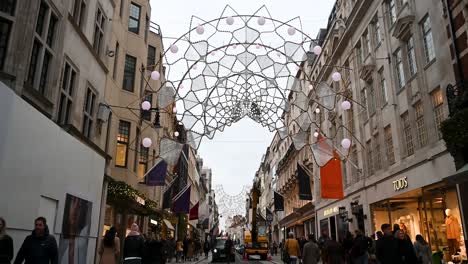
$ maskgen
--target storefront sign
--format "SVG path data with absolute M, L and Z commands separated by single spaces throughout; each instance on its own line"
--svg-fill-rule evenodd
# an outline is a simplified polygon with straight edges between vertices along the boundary
M 135 196 L 135 198 L 136 202 L 137 202 L 142 205 L 145 205 L 145 200 L 142 198 L 138 196 Z
M 338 207 L 335 207 L 331 208 L 324 210 L 324 216 L 328 216 L 336 213 L 339 211 Z
M 398 179 L 394 181 L 393 180 L 393 185 L 394 191 L 398 191 L 404 189 L 408 187 L 408 184 L 407 177 L 403 177 L 403 178 Z

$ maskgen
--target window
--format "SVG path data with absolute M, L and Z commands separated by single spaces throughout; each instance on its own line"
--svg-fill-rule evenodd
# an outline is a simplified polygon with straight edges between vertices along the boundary
M 116 152 L 115 165 L 118 167 L 127 167 L 128 146 L 129 142 L 131 123 L 126 121 L 120 120 L 119 123 L 119 128 L 117 138 L 117 147 Z
M 354 113 L 353 108 L 350 108 L 347 112 L 347 128 L 349 131 L 349 135 L 347 136 L 351 137 L 354 132 L 355 128 L 354 127 Z
M 148 47 L 147 63 L 147 67 L 152 66 L 154 66 L 156 63 L 156 48 L 150 45 Z M 150 68 L 152 69 L 155 67 Z
M 130 92 L 134 92 L 135 73 L 136 69 L 136 58 L 127 54 L 126 56 L 124 73 L 123 84 L 123 89 Z
M 374 84 L 375 83 L 371 82 L 368 87 L 369 88 L 368 91 L 369 91 L 368 96 L 368 105 L 369 115 L 370 115 L 374 114 L 376 109 L 375 104 L 375 93 Z
M 384 128 L 385 139 L 386 149 L 386 157 L 388 161 L 389 165 L 391 165 L 395 163 L 394 151 L 392 133 L 390 124 Z
M 357 61 L 359 66 L 362 65 L 363 61 L 363 55 L 360 43 L 356 46 L 356 55 Z
M 94 36 L 93 47 L 97 54 L 100 55 L 102 48 L 102 47 L 104 40 L 104 28 L 105 24 L 104 24 L 106 19 L 103 12 L 99 6 L 97 9 L 95 24 Z
M 367 97 L 367 93 L 366 88 L 365 88 L 361 90 L 361 103 L 364 108 L 362 111 L 363 119 L 365 122 L 368 118 L 368 112 Z
M 377 14 L 374 18 L 374 39 L 376 47 L 378 47 L 381 43 L 382 40 L 381 33 L 380 23 L 379 22 Z
M 409 64 L 410 75 L 413 76 L 416 74 L 417 70 L 416 59 L 414 47 L 414 39 L 412 35 L 408 40 L 407 45 L 408 60 Z
M 422 27 L 423 35 L 424 48 L 426 63 L 428 63 L 435 59 L 435 53 L 433 41 L 433 40 L 430 17 L 427 14 L 423 19 L 421 23 Z
M 117 70 L 119 54 L 119 44 L 117 41 L 116 44 L 114 54 L 114 58 L 113 75 L 113 76 L 114 81 L 117 77 Z
M 137 166 L 139 150 L 139 146 L 141 146 L 141 144 L 140 137 L 141 133 L 139 128 L 136 128 L 136 135 L 134 143 L 134 161 L 133 168 L 134 172 L 137 172 L 138 166 Z
M 12 24 L 11 22 L 0 17 L 0 69 L 4 69 L 3 68 L 5 62 L 7 51 L 9 39 Z
M 146 42 L 148 38 L 148 35 L 150 27 L 150 20 L 148 16 L 146 16 L 145 23 L 145 35 L 144 37 Z
M 384 72 L 384 68 L 382 67 L 378 72 L 380 85 L 381 101 L 381 105 L 384 106 L 388 101 L 388 94 L 386 82 Z
M 75 0 L 74 4 L 73 15 L 74 21 L 83 31 L 83 28 L 85 24 L 85 15 L 87 3 L 86 4 L 87 0 Z
M 0 12 L 3 12 L 12 16 L 14 16 L 15 12 L 16 2 L 16 0 L 2 0 L 2 2 L 0 5 Z
M 141 118 L 148 121 L 151 121 L 151 111 L 147 111 L 141 110 Z M 144 101 L 147 101 L 151 103 L 152 105 L 152 99 L 153 95 L 152 93 L 148 93 L 144 98 L 143 102 Z
M 381 150 L 380 145 L 379 136 L 377 133 L 374 137 L 374 148 L 375 152 L 374 165 L 374 170 L 376 171 L 381 169 Z
M 390 25 L 393 26 L 396 21 L 396 7 L 395 0 L 389 0 L 388 3 L 388 10 Z
M 424 147 L 427 143 L 427 136 L 424 118 L 424 110 L 423 105 L 421 101 L 418 101 L 414 106 L 416 118 L 417 138 L 419 146 L 420 148 Z
M 83 124 L 82 131 L 83 135 L 87 138 L 91 138 L 92 134 L 92 130 L 94 121 L 94 111 L 96 98 L 96 94 L 92 89 L 88 87 L 86 93 L 83 112 Z
M 355 183 L 359 181 L 360 177 L 359 178 L 358 165 L 358 160 L 357 149 L 356 145 L 353 145 L 351 148 L 351 162 L 354 164 L 351 164 L 351 171 L 354 184 Z
M 129 31 L 134 33 L 139 34 L 139 29 L 140 17 L 141 7 L 132 2 L 130 5 L 130 12 L 129 16 L 128 29 Z
M 62 125 L 69 124 L 69 119 L 71 114 L 73 101 L 73 94 L 75 86 L 76 76 L 76 70 L 67 62 L 65 62 L 62 78 L 60 97 L 57 122 Z
M 400 89 L 404 87 L 405 85 L 405 81 L 404 70 L 402 60 L 402 53 L 400 48 L 399 48 L 395 51 L 394 55 L 395 59 L 395 65 L 396 69 L 397 77 L 398 84 Z
M 52 11 L 48 4 L 44 1 L 42 1 L 39 8 L 36 26 L 36 33 L 34 39 L 30 60 L 29 68 L 26 83 L 32 88 L 36 90 L 41 94 L 45 96 L 47 92 L 46 87 L 47 86 L 51 63 L 54 56 L 53 45 L 54 47 L 54 39 L 57 27 L 58 18 Z
M 409 156 L 413 154 L 414 154 L 413 135 L 412 137 L 411 125 L 409 116 L 408 112 L 405 112 L 401 117 L 403 129 L 404 140 L 406 148 L 406 154 Z
M 368 57 L 370 53 L 372 48 L 371 49 L 371 45 L 368 31 L 367 31 L 363 34 L 362 38 L 363 42 L 363 60 Z
M 371 140 L 370 140 L 366 143 L 367 157 L 368 173 L 368 177 L 374 174 L 374 160 L 373 151 L 371 143 Z
M 444 115 L 443 104 L 444 101 L 442 92 L 439 88 L 431 93 L 433 108 L 435 109 L 433 110 L 435 118 L 435 123 L 438 134 L 439 139 L 443 137 L 442 136 L 440 129 L 441 124 L 444 119 Z
M 144 179 L 143 177 L 147 171 L 148 169 L 148 162 L 149 152 L 149 148 L 147 148 L 142 145 L 140 147 L 139 159 L 137 173 L 137 177 L 141 179 L 141 182 L 139 183 L 146 183 L 146 176 Z

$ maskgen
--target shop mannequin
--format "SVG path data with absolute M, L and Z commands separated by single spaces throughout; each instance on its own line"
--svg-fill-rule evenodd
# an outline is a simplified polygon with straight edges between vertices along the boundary
M 445 220 L 447 236 L 449 251 L 450 256 L 454 255 L 455 253 L 459 251 L 459 244 L 458 240 L 460 239 L 461 235 L 461 228 L 459 223 L 457 219 L 452 213 L 451 209 L 447 209 L 445 210 L 446 218 L 446 222 Z

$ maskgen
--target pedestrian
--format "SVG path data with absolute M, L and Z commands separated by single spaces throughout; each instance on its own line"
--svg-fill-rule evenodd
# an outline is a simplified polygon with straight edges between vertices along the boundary
M 273 243 L 273 254 L 276 256 L 277 255 L 278 245 L 275 240 Z
M 10 264 L 13 257 L 14 252 L 13 249 L 13 242 L 12 238 L 8 235 L 6 233 L 6 222 L 1 216 L 0 218 L 0 264 Z
M 21 246 L 14 262 L 14 264 L 19 264 L 23 263 L 23 261 L 27 264 L 58 264 L 58 249 L 56 240 L 54 236 L 50 235 L 46 219 L 43 217 L 39 217 L 34 220 L 35 227 L 31 235 L 27 236 Z
M 188 259 L 188 255 L 189 241 L 190 243 L 188 236 L 186 237 L 185 238 L 183 242 L 183 252 L 184 260 L 187 261 Z
M 207 238 L 204 243 L 203 249 L 205 254 L 205 258 L 208 258 L 208 255 L 211 247 L 210 246 L 210 242 L 209 244 L 208 238 Z
M 398 224 L 394 224 L 393 227 L 393 234 L 396 238 L 397 234 L 396 234 L 400 229 L 400 225 Z
M 314 238 L 313 234 L 309 234 L 307 243 L 304 246 L 302 253 L 302 263 L 305 264 L 316 264 L 319 262 L 320 258 L 320 251 L 318 245 L 314 242 Z
M 300 250 L 300 252 L 303 252 L 303 248 L 306 242 L 307 242 L 305 238 L 303 237 L 301 237 L 298 242 L 299 242 Z
M 101 242 L 99 252 L 98 252 L 100 256 L 100 264 L 117 264 L 118 262 L 120 251 L 120 241 L 116 235 L 116 229 L 115 227 L 111 227 L 110 229 L 106 231 L 105 235 Z
M 333 239 L 330 239 L 325 242 L 324 248 L 326 249 L 326 259 L 325 263 L 330 264 L 341 264 L 345 262 L 344 257 L 344 250 L 342 246 L 338 242 Z
M 354 239 L 352 234 L 350 231 L 346 231 L 345 234 L 343 241 L 342 246 L 344 250 L 345 258 L 346 263 L 351 263 L 351 259 L 352 259 L 351 255 L 351 251 L 353 247 L 353 241 Z
M 377 240 L 376 249 L 376 256 L 378 261 L 382 264 L 403 264 L 402 259 L 399 250 L 399 244 L 397 240 L 393 234 L 391 224 L 386 223 L 381 226 L 382 233 L 383 231 L 383 236 Z
M 353 245 L 351 250 L 351 254 L 350 254 L 354 264 L 367 264 L 368 262 L 368 254 L 369 242 L 370 242 L 368 238 L 364 236 L 360 230 L 356 230 L 355 233 L 355 237 L 353 241 Z
M 176 252 L 177 250 L 176 258 L 176 262 L 183 262 L 183 259 L 184 255 L 183 257 L 184 249 L 185 247 L 183 242 L 179 239 L 176 244 Z
M 131 230 L 125 239 L 124 246 L 124 251 L 123 256 L 124 260 L 124 264 L 141 264 L 144 251 L 145 241 L 143 237 L 139 232 L 139 226 L 134 222 L 131 226 Z
M 412 264 L 417 263 L 417 258 L 414 249 L 413 244 L 410 242 L 412 241 L 408 239 L 403 231 L 404 230 L 398 230 L 396 233 L 397 238 L 398 242 L 399 254 L 402 258 L 402 263 L 407 264 Z
M 169 237 L 171 238 L 167 241 L 168 250 L 167 251 L 167 262 L 170 263 L 172 262 L 172 260 L 176 254 L 176 243 L 173 237 Z
M 419 264 L 432 264 L 431 250 L 428 244 L 420 234 L 419 233 L 416 237 L 416 241 L 414 243 L 414 248 L 417 259 Z
M 327 259 L 327 250 L 325 247 L 326 242 L 331 239 L 330 238 L 328 232 L 328 230 L 324 229 L 321 230 L 321 235 L 318 240 L 318 245 L 321 252 L 321 258 L 323 263 L 326 263 Z
M 284 248 L 285 252 L 289 255 L 289 264 L 294 264 L 298 263 L 298 259 L 302 258 L 301 257 L 301 253 L 299 243 L 294 237 L 294 235 L 291 231 L 288 235 L 288 239 L 285 241 Z
M 233 241 L 232 241 L 230 236 L 229 235 L 226 241 L 225 240 L 224 248 L 225 256 L 226 254 L 227 263 L 230 263 L 231 261 L 233 246 Z M 234 261 L 235 263 L 235 258 Z

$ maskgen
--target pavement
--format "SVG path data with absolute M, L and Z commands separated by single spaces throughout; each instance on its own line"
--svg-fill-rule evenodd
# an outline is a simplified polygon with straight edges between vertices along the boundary
M 264 261 L 251 259 L 247 261 L 248 260 L 243 260 L 242 256 L 238 254 L 236 254 L 236 259 L 235 263 L 238 264 L 284 264 L 281 259 L 280 255 L 272 256 L 272 257 L 271 261 Z M 180 264 L 211 264 L 212 262 L 211 252 L 208 257 L 209 258 L 205 258 L 204 255 L 200 257 L 198 261 L 192 261 L 180 262 Z M 175 260 L 174 258 L 172 262 L 169 262 L 172 264 L 176 264 Z M 225 262 L 223 263 L 228 263 L 226 262 Z

